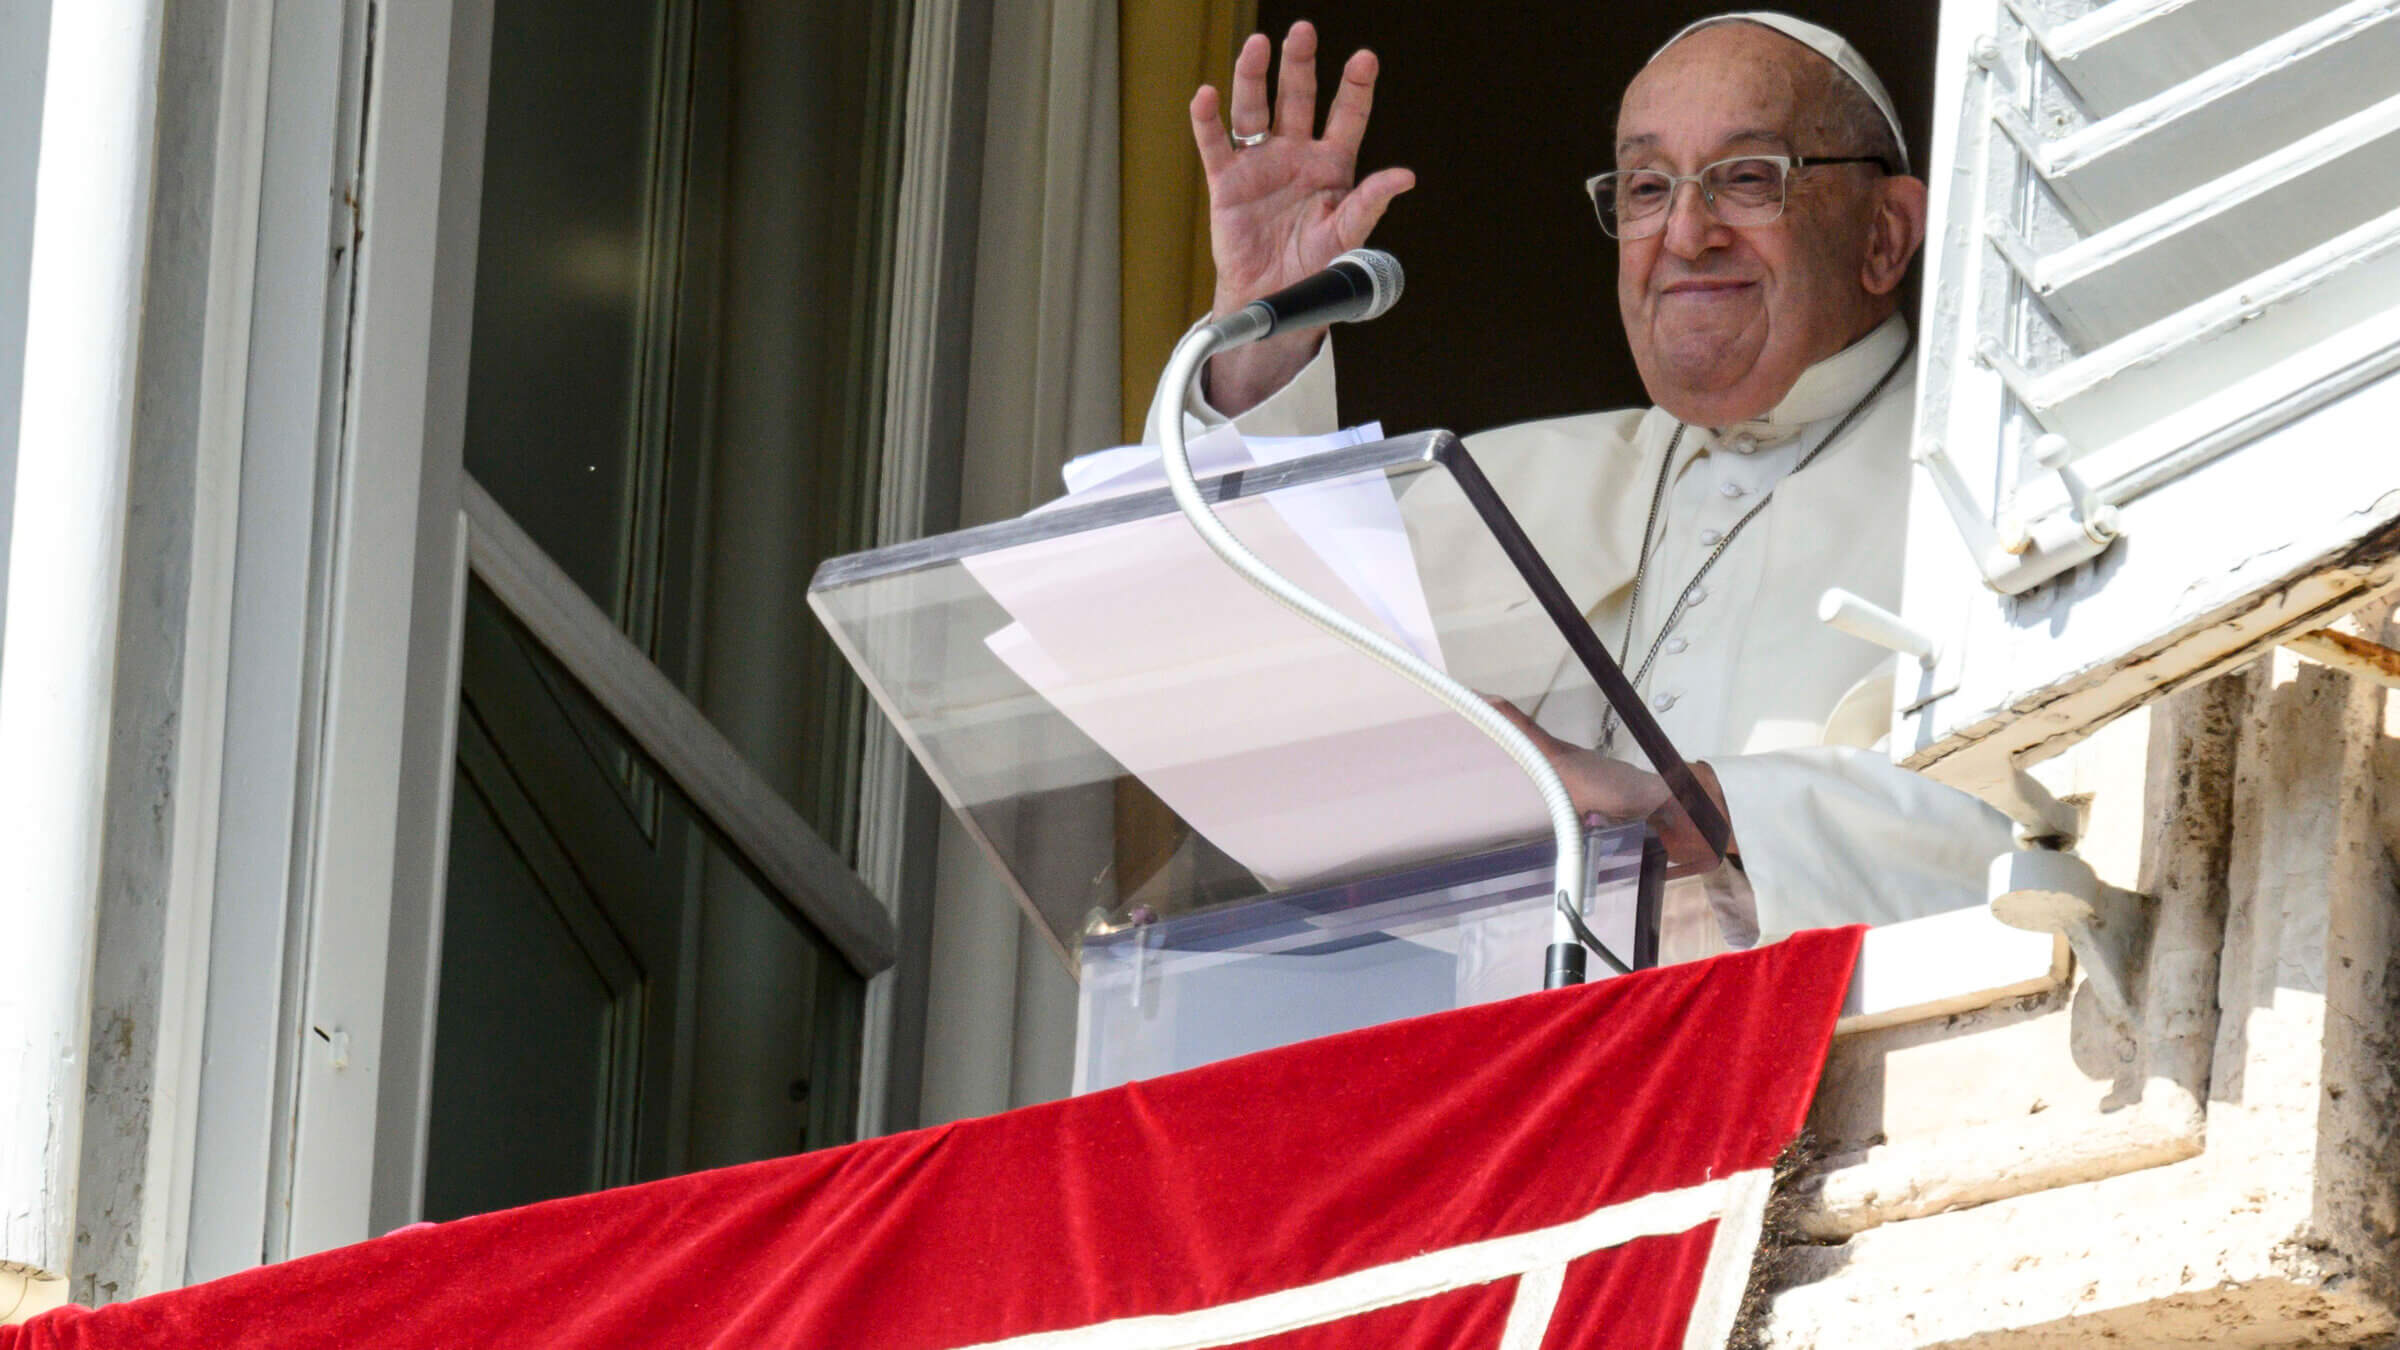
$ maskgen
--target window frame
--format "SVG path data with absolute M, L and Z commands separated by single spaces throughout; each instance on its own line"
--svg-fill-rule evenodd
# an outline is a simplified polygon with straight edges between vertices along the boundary
M 328 7 L 240 5 L 266 44 L 253 206 L 260 218 L 248 327 L 211 336 L 245 360 L 241 530 L 221 564 L 231 589 L 223 764 L 203 795 L 224 808 L 203 910 L 212 922 L 193 1129 L 180 1145 L 190 1242 L 166 1282 L 201 1279 L 362 1239 L 415 1218 L 421 1192 L 465 592 L 471 572 L 483 578 L 683 789 L 744 858 L 817 923 L 873 988 L 889 985 L 900 938 L 890 912 L 678 692 L 469 481 L 461 457 L 493 0 L 348 1 Z

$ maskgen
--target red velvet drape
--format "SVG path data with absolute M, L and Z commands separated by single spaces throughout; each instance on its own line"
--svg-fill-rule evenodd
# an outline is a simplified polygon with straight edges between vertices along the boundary
M 1623 1202 L 1767 1166 L 1801 1127 L 1858 948 L 1855 929 L 1800 935 L 1757 951 L 1366 1029 L 1083 1097 L 827 1151 L 560 1200 L 403 1233 L 99 1310 L 64 1309 L 0 1333 L 0 1350 L 181 1346 L 388 1350 L 404 1347 L 877 1347 L 938 1350 L 1254 1299 L 1488 1239 L 1552 1228 Z M 1544 1346 L 1678 1346 L 1715 1223 L 1683 1232 L 1644 1237 L 1573 1261 Z M 1510 1276 L 1250 1342 L 1290 1350 L 1495 1346 L 1516 1292 Z

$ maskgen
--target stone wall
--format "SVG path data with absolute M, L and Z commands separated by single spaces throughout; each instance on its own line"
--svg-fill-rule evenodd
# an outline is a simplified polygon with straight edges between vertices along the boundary
M 2392 855 L 2400 809 L 2400 694 L 2279 652 L 2108 727 L 2043 773 L 2088 812 L 2082 852 L 2105 881 L 2149 896 L 2152 927 L 2133 981 L 2141 996 L 2131 1026 L 2112 1022 L 2080 976 L 2069 990 L 1932 1022 L 1863 1033 L 1837 1041 L 1810 1125 L 1821 1162 L 1799 1192 L 1801 1236 L 1779 1265 L 1764 1341 L 1774 1346 L 2383 1345 L 2400 1335 L 2400 890 Z M 2367 615 L 2363 632 L 2389 645 L 2397 639 L 2388 604 Z

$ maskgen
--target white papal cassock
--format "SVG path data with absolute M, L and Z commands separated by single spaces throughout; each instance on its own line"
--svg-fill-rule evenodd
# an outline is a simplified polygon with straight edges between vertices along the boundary
M 1802 472 L 1793 466 L 1871 392 L 1908 350 L 1906 323 L 1896 316 L 1842 352 L 1810 368 L 1765 417 L 1728 427 L 1686 429 L 1678 446 L 1628 651 L 1618 652 L 1653 492 L 1679 423 L 1662 409 L 1625 410 L 1532 422 L 1467 436 L 1466 444 L 1566 588 L 1630 676 L 1651 648 L 1680 591 L 1690 595 L 1640 692 L 1684 756 L 1714 766 L 1726 797 L 1746 875 L 1727 871 L 1712 887 L 1727 940 L 1739 945 L 1801 929 L 1856 922 L 1885 923 L 1982 903 L 1987 862 L 2012 846 L 2006 819 L 1974 798 L 1893 765 L 1881 745 L 1889 727 L 1896 662 L 1885 652 L 1820 624 L 1815 611 L 1822 592 L 1837 585 L 1895 611 L 1900 601 L 1909 483 L 1914 370 L 1902 369 Z M 1291 383 L 1235 421 L 1249 435 L 1311 435 L 1338 426 L 1330 341 Z M 1588 706 L 1534 710 L 1547 730 L 1588 745 L 1601 731 Z M 1727 532 L 1770 491 L 1773 497 L 1696 585 L 1691 579 Z M 1193 393 L 1182 408 L 1193 431 L 1227 420 Z M 1163 389 L 1151 407 L 1148 440 L 1156 444 L 1172 397 Z M 1639 758 L 1620 732 L 1617 753 Z

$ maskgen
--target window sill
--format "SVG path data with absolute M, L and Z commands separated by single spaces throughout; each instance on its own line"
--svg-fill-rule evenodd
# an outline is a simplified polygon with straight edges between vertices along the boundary
M 2072 971 L 2064 938 L 2007 927 L 1981 905 L 1874 928 L 1866 934 L 1835 1036 L 1942 1017 L 2064 987 Z

